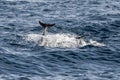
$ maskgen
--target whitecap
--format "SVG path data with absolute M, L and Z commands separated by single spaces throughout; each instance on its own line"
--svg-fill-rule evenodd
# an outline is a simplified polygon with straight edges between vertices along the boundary
M 90 38 L 89 42 L 86 42 L 84 38 L 78 39 L 76 39 L 77 35 L 73 34 L 68 34 L 60 33 L 58 34 L 49 34 L 45 36 L 44 36 L 40 34 L 29 34 L 24 37 L 25 40 L 31 42 L 32 42 L 40 46 L 53 47 L 68 48 L 72 48 L 83 47 L 87 45 L 100 46 L 105 46 L 105 44 L 101 43 L 98 42 L 91 39 Z

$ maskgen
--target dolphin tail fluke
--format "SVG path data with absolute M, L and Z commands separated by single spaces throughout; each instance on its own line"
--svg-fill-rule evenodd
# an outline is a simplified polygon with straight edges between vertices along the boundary
M 39 24 L 44 28 L 43 35 L 46 35 L 47 31 L 47 29 L 54 26 L 56 24 L 52 24 L 44 23 L 40 21 L 39 20 Z
M 40 21 L 39 20 L 39 24 L 44 28 L 48 27 L 49 28 L 54 26 L 55 24 L 44 23 Z

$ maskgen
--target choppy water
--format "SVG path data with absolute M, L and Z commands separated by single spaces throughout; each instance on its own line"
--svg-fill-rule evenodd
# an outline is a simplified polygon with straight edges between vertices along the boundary
M 120 0 L 50 0 L 0 0 L 0 80 L 120 80 Z M 42 47 L 39 41 L 43 29 L 39 26 L 38 21 L 41 20 L 50 23 L 54 23 L 57 25 L 54 27 L 49 29 L 49 33 L 46 39 L 47 45 Z M 84 32 L 88 35 L 84 38 L 82 46 L 78 46 L 75 39 L 76 36 L 83 34 Z

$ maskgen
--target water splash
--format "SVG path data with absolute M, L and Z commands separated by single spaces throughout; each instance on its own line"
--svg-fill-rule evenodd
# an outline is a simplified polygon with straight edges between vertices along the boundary
M 71 34 L 65 34 L 61 33 L 63 34 L 49 34 L 45 36 L 44 36 L 40 34 L 29 34 L 24 37 L 25 40 L 28 41 L 32 42 L 40 46 L 53 47 L 68 48 L 72 48 L 83 47 L 87 45 L 100 46 L 105 46 L 105 44 L 101 43 L 98 42 L 91 39 L 87 42 L 87 40 L 86 42 L 83 38 L 79 39 L 76 39 L 77 35 Z

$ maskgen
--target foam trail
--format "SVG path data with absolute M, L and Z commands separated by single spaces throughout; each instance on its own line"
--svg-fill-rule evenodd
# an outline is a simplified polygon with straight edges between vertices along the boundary
M 40 46 L 55 47 L 68 48 L 72 48 L 83 47 L 87 45 L 100 46 L 104 46 L 104 44 L 102 44 L 96 41 L 93 41 L 91 38 L 89 42 L 87 42 L 83 39 L 82 38 L 80 39 L 76 39 L 76 36 L 78 35 L 68 34 L 49 34 L 45 36 L 44 36 L 40 34 L 29 34 L 25 36 L 25 40 L 27 41 L 34 42 L 34 43 L 39 45 Z
M 90 38 L 89 43 L 90 45 L 97 46 L 105 46 L 105 44 L 101 43 L 98 42 L 91 39 Z

